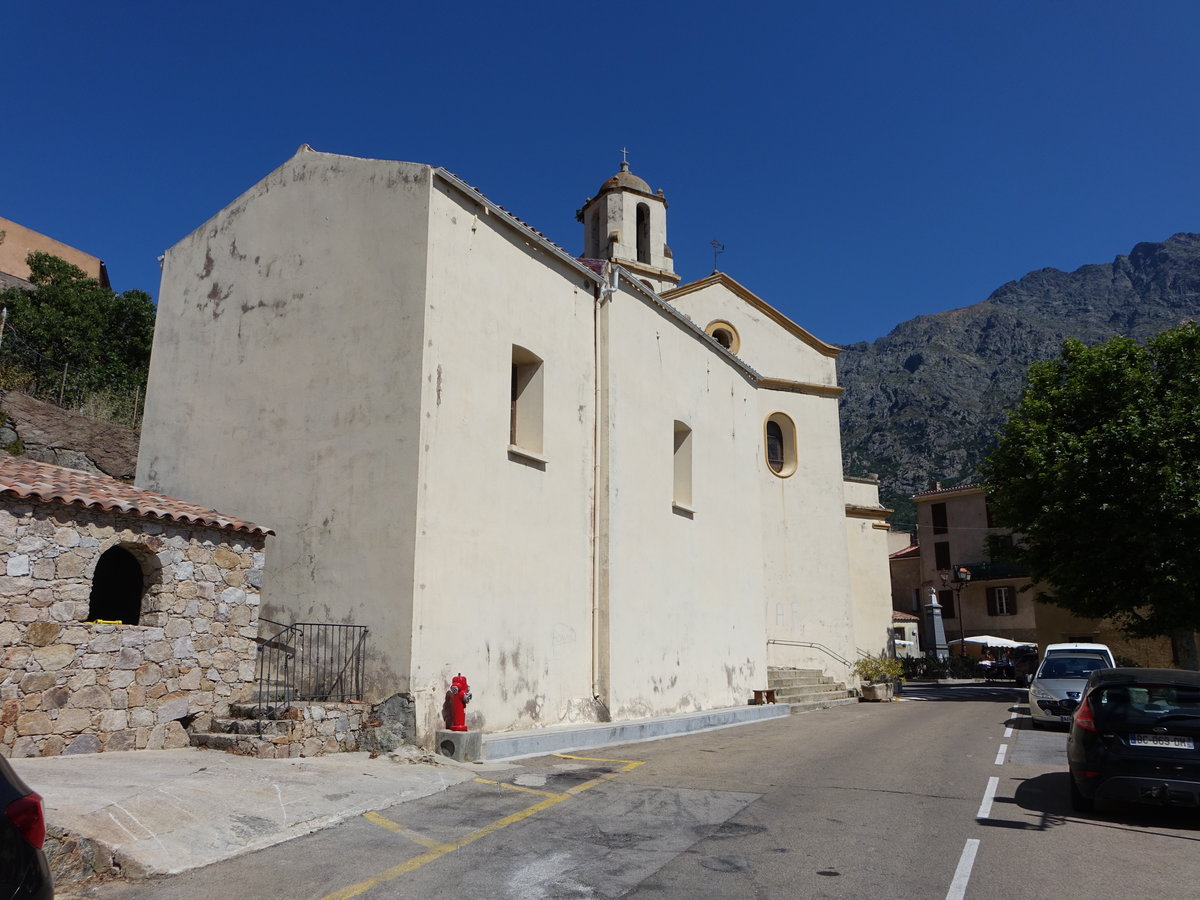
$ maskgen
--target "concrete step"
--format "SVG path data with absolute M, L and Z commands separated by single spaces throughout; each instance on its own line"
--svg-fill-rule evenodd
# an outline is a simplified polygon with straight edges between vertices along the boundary
M 270 719 L 235 718 L 218 719 L 212 721 L 209 733 L 217 733 L 239 735 L 253 735 L 272 736 L 290 734 L 291 724 L 290 720 Z
M 768 679 L 768 686 L 777 690 L 798 686 L 819 685 L 829 685 L 835 683 L 834 678 L 827 676 L 789 676 L 787 677 L 774 677 Z
M 278 704 L 264 703 L 261 709 L 263 719 L 278 720 L 296 718 L 297 714 L 290 711 L 294 708 L 289 704 L 280 703 Z M 255 719 L 259 717 L 260 708 L 256 702 L 239 702 L 230 704 L 230 716 L 239 719 Z
M 853 696 L 851 692 L 847 690 L 842 686 L 832 685 L 822 689 L 795 689 L 782 692 L 776 692 L 776 701 L 782 703 L 793 703 L 816 702 L 828 699 L 841 699 Z
M 858 698 L 853 696 L 847 696 L 835 699 L 825 699 L 799 703 L 790 703 L 792 715 L 819 709 L 825 709 L 843 705 L 858 704 Z
M 269 738 L 227 733 L 199 732 L 190 734 L 190 746 L 224 751 L 247 756 L 260 756 L 260 750 L 269 748 L 273 757 L 274 745 Z

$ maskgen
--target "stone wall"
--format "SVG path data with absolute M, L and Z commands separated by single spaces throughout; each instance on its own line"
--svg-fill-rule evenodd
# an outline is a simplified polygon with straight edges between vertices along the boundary
M 62 504 L 0 500 L 0 634 L 0 755 L 26 756 L 187 746 L 186 725 L 199 715 L 226 715 L 230 703 L 250 698 L 254 686 L 259 593 L 264 560 L 264 536 Z M 101 625 L 87 622 L 92 573 L 101 554 L 118 545 L 138 558 L 147 584 L 138 625 Z

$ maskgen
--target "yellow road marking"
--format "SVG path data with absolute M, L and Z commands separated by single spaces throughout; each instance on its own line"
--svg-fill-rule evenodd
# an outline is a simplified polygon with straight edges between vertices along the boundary
M 347 900 L 423 866 L 445 855 L 562 802 L 584 791 L 644 764 L 644 761 L 586 757 L 564 754 L 553 754 L 559 758 L 590 762 L 622 763 L 619 771 L 611 772 L 576 786 L 563 793 L 554 793 L 475 777 L 476 782 L 494 785 L 542 796 L 543 800 L 515 813 L 508 815 L 450 843 L 442 843 L 425 837 L 374 812 L 365 813 L 364 818 L 427 848 L 426 852 L 374 876 L 346 887 L 326 896 L 321 900 Z
M 546 797 L 562 796 L 562 794 L 555 792 L 543 791 L 523 786 L 517 785 L 476 777 L 474 781 L 480 783 L 492 785 L 512 790 L 529 793 Z
M 528 808 L 506 816 L 448 844 L 441 845 L 374 876 L 327 895 L 323 900 L 348 900 L 384 883 L 416 869 L 445 855 L 568 799 L 568 794 L 554 794 Z
M 364 818 L 388 830 L 401 835 L 419 845 L 431 850 L 441 849 L 447 852 L 454 849 L 451 845 L 424 836 L 373 811 L 362 814 Z
M 553 754 L 560 758 L 592 762 L 601 762 L 622 763 L 623 767 L 619 771 L 607 773 L 594 779 L 580 784 L 567 790 L 566 794 L 575 795 L 603 783 L 644 764 L 644 761 L 622 760 L 618 759 L 587 757 L 564 754 Z

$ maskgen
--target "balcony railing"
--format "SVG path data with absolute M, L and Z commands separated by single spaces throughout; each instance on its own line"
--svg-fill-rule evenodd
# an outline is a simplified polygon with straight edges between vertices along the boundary
M 1028 577 L 1028 571 L 1017 564 L 1001 561 L 956 563 L 951 571 L 955 573 L 955 581 L 962 580 L 956 575 L 961 568 L 966 568 L 970 573 L 972 582 Z

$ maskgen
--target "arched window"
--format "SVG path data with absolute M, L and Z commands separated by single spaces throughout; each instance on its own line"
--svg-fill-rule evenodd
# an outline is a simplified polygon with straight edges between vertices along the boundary
M 779 477 L 787 477 L 794 473 L 796 466 L 796 433 L 794 424 L 790 418 L 782 413 L 773 413 L 766 421 L 764 429 L 766 463 L 770 470 Z
M 636 209 L 636 250 L 638 262 L 647 264 L 651 263 L 650 244 L 650 217 L 648 205 L 644 203 L 638 203 Z
M 145 574 L 137 557 L 127 549 L 115 545 L 102 554 L 97 563 L 93 577 L 89 609 L 89 621 L 99 620 L 126 624 L 139 624 L 142 598 L 146 587 Z

